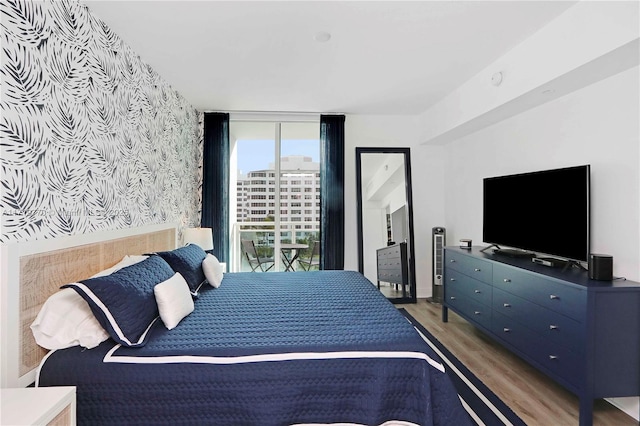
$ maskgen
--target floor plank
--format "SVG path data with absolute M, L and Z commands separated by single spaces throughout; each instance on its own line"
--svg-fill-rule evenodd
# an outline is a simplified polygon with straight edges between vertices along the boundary
M 438 339 L 483 382 L 497 395 L 519 416 L 530 426 L 561 426 L 578 425 L 578 398 L 574 395 L 489 338 L 449 309 L 449 323 L 441 322 L 441 305 L 430 303 L 423 299 L 414 304 L 395 305 L 404 308 Z M 594 406 L 594 426 L 637 426 L 638 422 L 634 419 L 604 400 L 597 400 Z

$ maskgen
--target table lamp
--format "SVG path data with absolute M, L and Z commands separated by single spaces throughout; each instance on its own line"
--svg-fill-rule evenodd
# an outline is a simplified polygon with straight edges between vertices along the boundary
M 211 228 L 187 228 L 184 230 L 183 241 L 185 245 L 192 243 L 197 245 L 201 247 L 205 251 L 213 249 L 213 237 Z

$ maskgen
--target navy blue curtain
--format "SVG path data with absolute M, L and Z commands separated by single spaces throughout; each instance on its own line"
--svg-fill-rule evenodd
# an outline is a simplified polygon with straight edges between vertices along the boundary
M 201 226 L 212 228 L 214 241 L 213 254 L 222 262 L 229 262 L 229 180 L 230 170 L 229 113 L 204 113 L 204 119 L 203 176 Z
M 321 202 L 320 231 L 321 249 L 320 270 L 344 270 L 344 131 L 345 115 L 321 115 L 320 121 L 321 169 Z

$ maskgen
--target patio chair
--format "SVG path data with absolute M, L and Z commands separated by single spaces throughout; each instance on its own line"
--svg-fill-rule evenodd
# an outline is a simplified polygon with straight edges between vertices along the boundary
M 273 268 L 274 264 L 274 260 L 273 257 L 260 257 L 254 244 L 253 240 L 242 240 L 241 242 L 242 250 L 253 272 L 255 272 L 259 267 L 262 272 L 266 272 Z M 264 265 L 269 265 L 266 269 Z
M 313 266 L 319 269 L 320 261 L 320 241 L 314 241 L 312 247 L 311 254 L 309 258 L 297 258 L 298 262 L 305 271 L 309 271 Z

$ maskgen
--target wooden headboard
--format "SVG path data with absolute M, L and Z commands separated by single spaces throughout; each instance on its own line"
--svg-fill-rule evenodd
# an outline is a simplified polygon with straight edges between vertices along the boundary
M 30 326 L 48 297 L 58 291 L 60 286 L 86 278 L 117 263 L 125 256 L 172 249 L 176 247 L 177 226 L 164 224 L 132 229 L 106 232 L 62 238 L 56 240 L 3 245 L 2 262 L 2 387 L 23 387 L 32 383 L 35 377 L 35 370 L 47 351 L 37 345 L 30 330 Z

